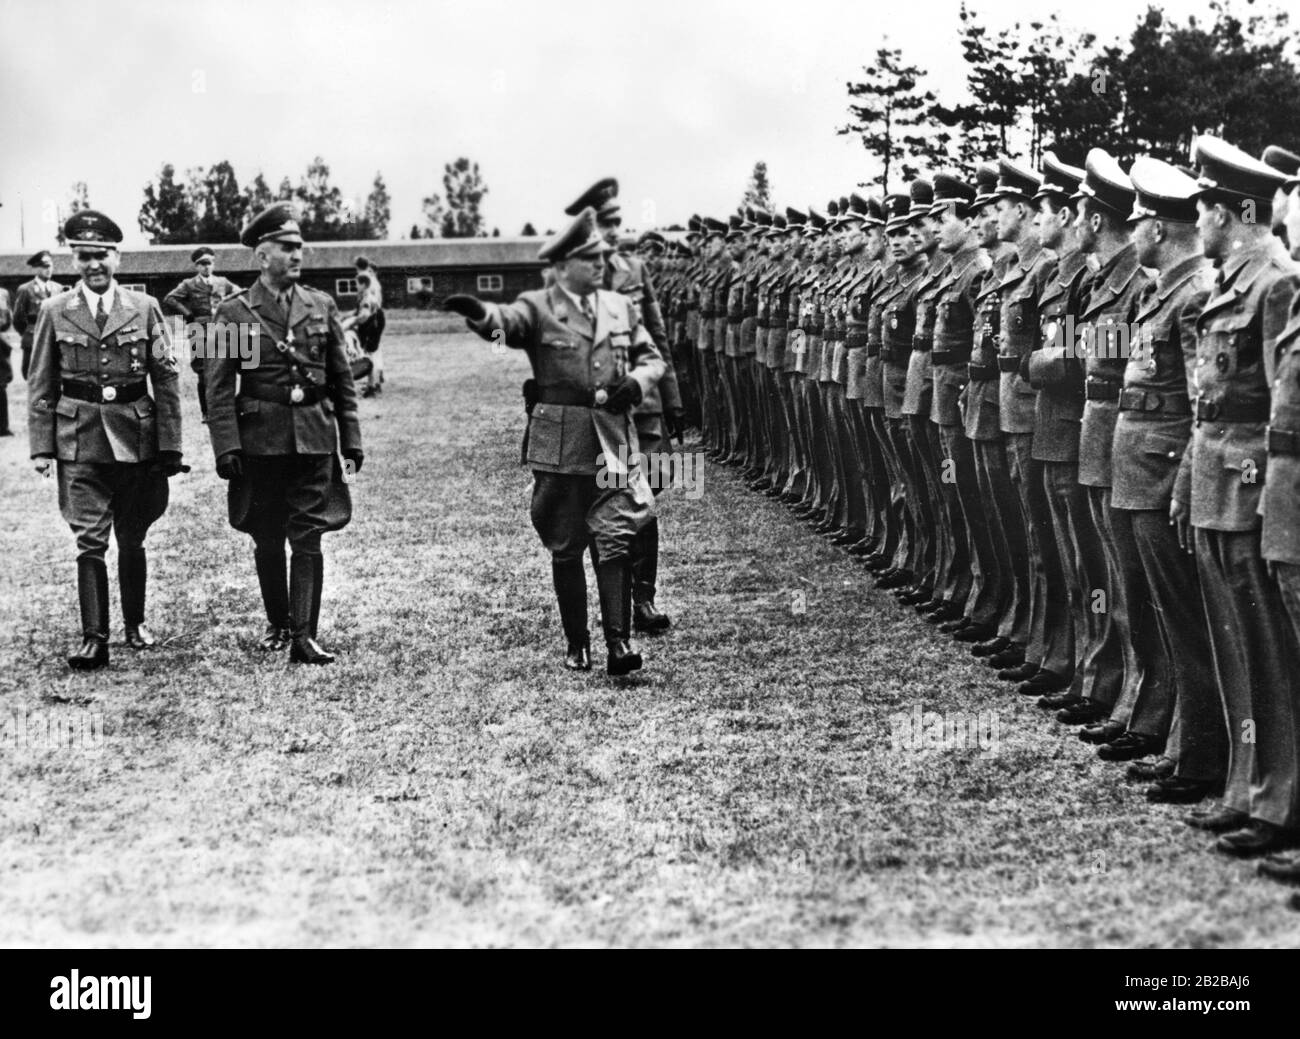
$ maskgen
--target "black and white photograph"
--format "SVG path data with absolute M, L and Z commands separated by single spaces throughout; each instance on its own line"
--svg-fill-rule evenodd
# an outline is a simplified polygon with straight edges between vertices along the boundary
M 29 951 L 567 949 L 1275 950 L 1300 948 L 1300 24 L 1289 0 L 1152 0 L 1134 5 L 1001 0 L 614 3 L 414 0 L 3 2 L 0 24 L 0 949 Z M 1112 1019 L 1168 1011 L 1250 1019 L 1250 973 L 1224 954 L 1211 976 L 1115 969 L 1093 1002 Z M 148 1016 L 149 991 L 74 958 L 34 996 L 51 1014 Z

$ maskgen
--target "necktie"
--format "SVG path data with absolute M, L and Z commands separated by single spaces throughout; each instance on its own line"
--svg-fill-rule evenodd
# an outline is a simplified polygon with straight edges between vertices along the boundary
M 590 295 L 584 295 L 581 300 L 582 312 L 585 318 L 594 326 L 595 322 L 595 317 L 594 310 L 591 303 L 591 299 Z
M 108 319 L 108 314 L 105 305 L 103 296 L 99 297 L 98 306 L 95 319 L 98 329 L 102 333 Z

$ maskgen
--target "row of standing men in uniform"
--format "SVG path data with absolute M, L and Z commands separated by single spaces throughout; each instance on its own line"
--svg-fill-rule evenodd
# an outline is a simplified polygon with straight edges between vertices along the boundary
M 980 166 L 973 184 L 950 172 L 911 182 L 908 192 L 875 199 L 854 194 L 818 208 L 692 219 L 684 244 L 655 234 L 646 240 L 684 390 L 687 421 L 699 424 L 712 457 L 742 468 L 753 490 L 777 499 L 876 574 L 876 582 L 993 667 L 1111 761 L 1123 761 L 1154 803 L 1211 803 L 1187 816 L 1188 824 L 1213 833 L 1224 854 L 1268 855 L 1260 869 L 1283 880 L 1300 878 L 1300 860 L 1276 855 L 1300 837 L 1300 272 L 1284 242 L 1300 243 L 1300 156 L 1273 146 L 1258 160 L 1222 140 L 1203 135 L 1194 144 L 1195 171 L 1140 157 L 1127 171 L 1099 148 L 1078 168 L 1047 152 L 1040 171 L 1006 159 Z

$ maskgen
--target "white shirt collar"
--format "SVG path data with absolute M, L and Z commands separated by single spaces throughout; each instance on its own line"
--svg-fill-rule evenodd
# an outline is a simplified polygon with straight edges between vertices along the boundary
M 111 278 L 109 287 L 102 295 L 90 290 L 84 279 L 80 283 L 80 289 L 92 315 L 97 313 L 100 299 L 103 300 L 106 313 L 112 313 L 114 298 L 117 288 L 117 282 Z

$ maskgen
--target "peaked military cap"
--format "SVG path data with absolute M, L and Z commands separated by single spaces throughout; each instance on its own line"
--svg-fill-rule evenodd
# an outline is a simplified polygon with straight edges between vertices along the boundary
M 851 202 L 854 197 L 858 197 L 865 205 L 865 221 L 868 225 L 877 226 L 883 226 L 885 222 L 883 203 L 878 197 L 873 197 L 863 200 L 858 196 L 851 196 Z
M 728 229 L 725 237 L 727 241 L 732 241 L 744 237 L 748 226 L 755 226 L 751 224 L 747 225 L 740 215 L 731 215 L 728 220 Z
M 94 210 L 88 209 L 74 214 L 64 223 L 64 237 L 70 247 L 85 246 L 99 246 L 116 248 L 123 240 L 123 233 L 116 223 L 102 213 Z
M 52 256 L 49 250 L 41 250 L 30 257 L 27 261 L 27 266 L 35 268 L 40 267 L 52 262 Z
M 191 262 L 196 263 L 203 257 L 215 257 L 215 252 L 211 247 L 201 246 L 193 251 L 190 256 Z
M 1044 152 L 1041 184 L 1034 196 L 1035 200 L 1050 197 L 1058 197 L 1068 200 L 1075 196 L 1085 176 L 1085 169 L 1065 164 L 1060 161 L 1053 151 Z
M 996 163 L 989 161 L 983 161 L 976 168 L 975 180 L 977 193 L 973 205 L 978 208 L 996 201 L 996 189 L 998 181 L 998 167 Z
M 807 221 L 807 215 L 800 211 L 791 207 L 787 207 L 785 213 L 789 228 L 801 228 Z
M 275 241 L 303 245 L 303 238 L 292 207 L 288 202 L 279 202 L 268 207 L 256 216 L 241 232 L 240 242 L 247 247 L 253 248 L 265 241 Z
M 1197 219 L 1195 197 L 1198 191 L 1197 183 L 1175 167 L 1162 161 L 1146 156 L 1136 158 L 1128 174 L 1135 191 L 1135 199 L 1129 221 L 1134 223 L 1148 217 L 1182 223 L 1195 223 Z
M 1103 149 L 1093 148 L 1088 153 L 1085 164 L 1085 175 L 1073 199 L 1085 198 L 1114 212 L 1127 219 L 1133 209 L 1135 194 L 1131 181 L 1113 157 Z
M 584 208 L 592 208 L 597 214 L 598 218 L 610 217 L 617 213 L 620 207 L 612 201 L 618 197 L 619 185 L 616 178 L 608 177 L 597 181 L 564 210 L 567 216 L 577 216 Z
M 706 237 L 716 235 L 725 236 L 729 228 L 726 222 L 710 217 L 703 217 L 703 225 Z
M 911 200 L 910 195 L 894 194 L 888 196 L 884 199 L 883 208 L 886 219 L 886 231 L 890 232 L 904 227 L 908 224 L 911 207 Z
M 771 216 L 771 226 L 767 233 L 773 236 L 785 233 L 788 229 L 788 224 L 786 216 L 778 213 Z
M 652 245 L 662 247 L 666 245 L 666 239 L 662 234 L 654 230 L 647 230 L 640 235 L 637 241 L 637 246 Z
M 1264 163 L 1289 178 L 1295 178 L 1300 171 L 1300 156 L 1280 146 L 1272 145 L 1266 147 L 1261 157 Z
M 976 189 L 952 173 L 940 173 L 935 176 L 933 186 L 933 203 L 928 212 L 932 215 L 937 215 L 950 205 L 956 205 L 957 216 L 965 216 L 969 211 L 977 195 Z
M 687 225 L 687 237 L 694 235 L 699 236 L 704 234 L 704 226 L 703 219 L 698 215 L 693 214 L 689 219 Z
M 773 215 L 769 212 L 760 208 L 754 209 L 753 219 L 757 225 L 764 228 L 772 226 L 773 221 Z
M 839 216 L 839 204 L 837 199 L 831 199 L 827 205 L 827 214 L 833 223 Z
M 538 254 L 538 258 L 553 264 L 572 258 L 585 258 L 609 252 L 612 247 L 605 241 L 597 226 L 595 210 L 588 206 L 578 214 L 569 225 L 543 245 Z
M 1031 169 L 1021 166 L 1004 156 L 998 159 L 998 178 L 994 194 L 1000 196 L 1014 195 L 1030 202 L 1040 188 L 1041 180 Z
M 908 222 L 917 222 L 927 216 L 934 201 L 934 187 L 932 182 L 924 178 L 916 178 L 909 186 L 909 195 L 911 203 L 908 218 Z
M 1270 204 L 1276 190 L 1288 181 L 1284 174 L 1223 140 L 1209 135 L 1202 135 L 1196 139 L 1193 148 L 1193 161 L 1200 171 L 1197 180 L 1200 195 L 1227 196 L 1234 199 L 1251 199 Z
M 827 217 L 815 208 L 810 206 L 808 210 L 807 222 L 804 229 L 806 234 L 810 236 L 814 236 L 824 231 L 827 225 L 828 221 Z

